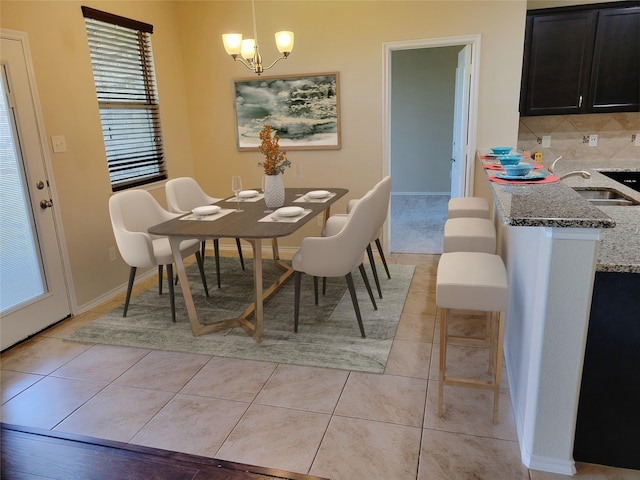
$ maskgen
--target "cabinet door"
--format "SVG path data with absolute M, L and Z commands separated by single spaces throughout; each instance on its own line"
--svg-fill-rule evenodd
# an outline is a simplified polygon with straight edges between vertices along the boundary
M 589 103 L 589 111 L 596 113 L 618 111 L 640 111 L 640 7 L 600 10 L 597 25 L 591 80 L 591 85 Z
M 528 59 L 528 66 L 522 86 L 523 90 L 521 110 L 522 115 L 574 114 L 586 112 L 586 92 L 590 78 L 591 56 L 596 14 L 592 11 L 533 16 L 525 50 L 525 59 Z

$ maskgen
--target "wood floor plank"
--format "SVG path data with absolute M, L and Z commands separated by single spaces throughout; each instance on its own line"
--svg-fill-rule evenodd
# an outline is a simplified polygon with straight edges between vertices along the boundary
M 1 459 L 0 476 L 4 479 L 21 479 L 34 478 L 58 480 L 67 479 L 110 480 L 115 478 L 161 480 L 169 479 L 176 480 L 329 480 L 318 477 L 218 460 L 210 458 L 98 439 L 12 425 L 2 423 L 1 428 Z

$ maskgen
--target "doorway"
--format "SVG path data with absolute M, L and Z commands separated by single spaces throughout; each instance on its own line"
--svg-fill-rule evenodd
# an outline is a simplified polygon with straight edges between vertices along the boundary
M 54 194 L 46 143 L 32 70 L 26 34 L 2 30 L 0 40 L 0 139 L 1 199 L 0 220 L 2 224 L 0 268 L 1 294 L 0 306 L 2 335 L 0 349 L 3 350 L 71 314 L 71 301 L 59 228 L 60 220 L 57 216 L 57 199 Z
M 383 172 L 392 176 L 393 182 L 389 216 L 384 228 L 385 248 L 391 253 L 442 253 L 442 232 L 446 218 L 446 206 L 450 196 L 472 195 L 473 157 L 475 146 L 478 64 L 480 36 L 465 36 L 436 39 L 389 43 L 384 45 L 384 90 L 385 98 L 383 113 Z

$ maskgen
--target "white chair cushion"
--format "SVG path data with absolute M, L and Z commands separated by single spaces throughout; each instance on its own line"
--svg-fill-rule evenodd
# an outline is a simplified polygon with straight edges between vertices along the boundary
M 508 300 L 508 289 L 506 268 L 501 258 L 496 255 L 478 252 L 452 252 L 442 254 L 437 268 L 436 303 L 438 307 L 456 309 L 486 311 L 506 311 Z
M 473 217 L 490 219 L 490 210 L 489 203 L 486 199 L 479 197 L 457 197 L 449 200 L 448 205 L 448 218 Z
M 462 251 L 473 252 L 481 252 L 494 254 L 496 251 L 496 232 L 492 221 L 487 219 L 477 218 L 454 218 L 446 220 L 444 228 L 443 249 L 445 253 Z
M 154 254 L 157 265 L 168 265 L 174 263 L 174 260 L 170 245 L 169 239 L 165 237 L 159 237 L 152 240 Z M 194 239 L 190 239 L 181 242 L 180 247 L 183 259 L 196 253 L 200 248 L 200 240 Z

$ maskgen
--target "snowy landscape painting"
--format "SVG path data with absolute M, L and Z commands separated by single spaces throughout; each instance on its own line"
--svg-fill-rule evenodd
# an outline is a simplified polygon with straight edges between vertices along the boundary
M 271 125 L 275 133 L 280 136 L 280 145 L 288 150 L 305 149 L 340 149 L 340 130 L 338 72 L 308 75 L 294 75 L 234 80 L 235 104 L 238 146 L 239 150 L 256 150 L 260 144 L 259 133 L 265 124 Z

